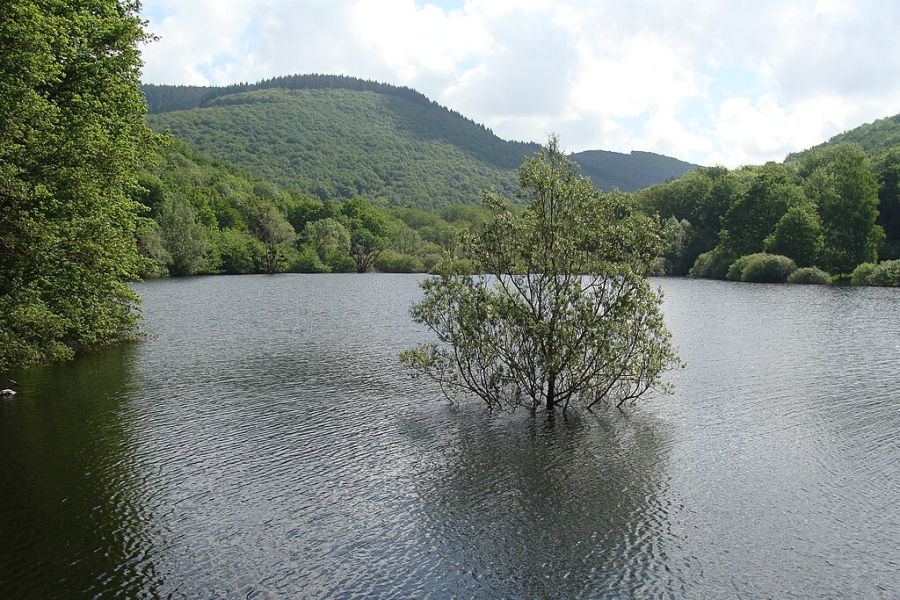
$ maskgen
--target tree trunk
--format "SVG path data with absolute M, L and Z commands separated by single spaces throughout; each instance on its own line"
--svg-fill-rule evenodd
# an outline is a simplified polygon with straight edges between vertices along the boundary
M 548 383 L 546 399 L 546 409 L 549 413 L 554 410 L 556 403 L 556 395 L 555 391 L 556 383 L 556 375 L 551 375 L 548 379 Z

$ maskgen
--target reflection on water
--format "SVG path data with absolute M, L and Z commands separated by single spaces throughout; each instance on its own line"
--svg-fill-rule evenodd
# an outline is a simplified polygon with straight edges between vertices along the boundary
M 425 335 L 410 322 L 406 309 L 419 295 L 416 276 L 346 276 L 202 277 L 143 283 L 149 339 L 61 365 L 12 374 L 23 385 L 15 400 L 0 402 L 0 597 L 320 597 L 360 595 L 379 597 L 567 597 L 900 596 L 900 437 L 900 294 L 893 290 L 751 285 L 664 279 L 667 319 L 688 368 L 675 374 L 676 395 L 649 399 L 630 411 L 531 419 L 526 413 L 488 415 L 478 405 L 448 406 L 431 385 L 407 378 L 395 356 Z
M 0 589 L 15 590 L 31 597 L 92 595 L 111 588 L 135 586 L 152 595 L 156 578 L 153 564 L 146 556 L 153 551 L 146 527 L 152 521 L 152 506 L 145 501 L 149 491 L 136 472 L 132 424 L 121 402 L 133 392 L 132 376 L 137 347 L 127 345 L 65 365 L 56 365 L 16 375 L 24 385 L 14 401 L 5 402 L 0 409 L 0 461 L 2 544 L 0 555 Z M 17 597 L 18 593 L 9 592 L 2 597 Z
M 474 421 L 470 415 L 458 416 L 452 428 L 452 442 L 430 439 L 426 447 L 438 449 L 421 494 L 420 537 L 432 542 L 430 550 L 440 557 L 420 579 L 424 590 L 438 590 L 440 596 L 465 595 L 476 589 L 493 596 L 542 597 L 551 596 L 649 594 L 678 589 L 680 583 L 661 568 L 670 542 L 667 519 L 675 508 L 659 496 L 660 486 L 664 484 L 668 426 L 653 419 L 624 418 L 610 415 L 572 417 L 553 421 L 522 419 L 522 415 Z

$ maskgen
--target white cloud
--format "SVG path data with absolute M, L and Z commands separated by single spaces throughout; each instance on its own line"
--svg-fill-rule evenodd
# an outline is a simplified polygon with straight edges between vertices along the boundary
M 505 138 L 542 141 L 551 130 L 560 134 L 567 149 L 651 150 L 706 164 L 734 165 L 782 159 L 786 153 L 820 142 L 841 130 L 900 111 L 900 6 L 893 0 L 791 0 L 738 3 L 722 0 L 692 0 L 678 3 L 649 0 L 629 4 L 583 0 L 469 0 L 453 11 L 415 0 L 194 0 L 145 0 L 144 9 L 161 40 L 145 49 L 145 82 L 222 84 L 296 73 L 340 73 L 410 86 L 486 125 Z

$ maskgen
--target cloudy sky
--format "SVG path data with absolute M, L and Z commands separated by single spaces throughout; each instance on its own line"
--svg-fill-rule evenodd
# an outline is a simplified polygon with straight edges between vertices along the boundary
M 299 73 L 338 73 L 413 87 L 435 100 L 491 127 L 502 138 L 542 142 L 550 131 L 558 133 L 565 149 L 649 150 L 704 164 L 736 165 L 784 159 L 785 154 L 823 141 L 835 133 L 900 111 L 900 3 L 895 0 L 733 0 L 669 1 L 511 0 L 144 0 L 143 13 L 159 40 L 144 48 L 144 82 L 217 85 Z

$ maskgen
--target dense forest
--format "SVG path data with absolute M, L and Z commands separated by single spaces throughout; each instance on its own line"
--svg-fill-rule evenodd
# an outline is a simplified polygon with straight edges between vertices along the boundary
M 538 151 L 538 144 L 503 141 L 487 128 L 441 106 L 413 90 L 348 77 L 310 75 L 279 78 L 258 83 L 217 88 L 143 85 L 151 110 L 150 125 L 159 130 L 169 130 L 180 139 L 215 158 L 239 165 L 253 174 L 300 193 L 322 199 L 339 200 L 356 196 L 408 207 L 437 208 L 456 203 L 478 204 L 482 190 L 491 186 L 509 194 L 515 190 L 515 170 L 524 158 Z M 649 153 L 618 154 L 613 152 L 593 151 L 576 155 L 585 174 L 601 187 L 631 191 L 683 175 L 695 165 Z
M 570 156 L 579 166 L 581 174 L 589 178 L 594 186 L 599 189 L 609 191 L 615 188 L 627 192 L 637 191 L 653 185 L 676 179 L 696 168 L 698 166 L 671 157 L 647 152 L 633 151 L 629 154 L 600 150 L 593 150 L 574 153 Z
M 634 197 L 644 210 L 664 218 L 668 246 L 659 271 L 669 274 L 751 281 L 826 283 L 836 280 L 875 285 L 900 285 L 900 176 L 900 145 L 893 143 L 900 130 L 900 117 L 887 118 L 837 136 L 829 142 L 790 156 L 783 162 L 730 170 L 720 167 L 698 169 L 675 181 L 643 190 Z
M 339 203 L 289 192 L 226 163 L 211 159 L 169 136 L 142 170 L 135 199 L 146 207 L 148 216 L 141 227 L 138 244 L 149 261 L 142 276 L 295 272 L 363 272 L 373 270 L 396 272 L 421 272 L 430 270 L 455 243 L 459 231 L 468 231 L 484 220 L 482 208 L 468 205 L 450 205 L 439 211 L 374 205 L 355 198 Z

